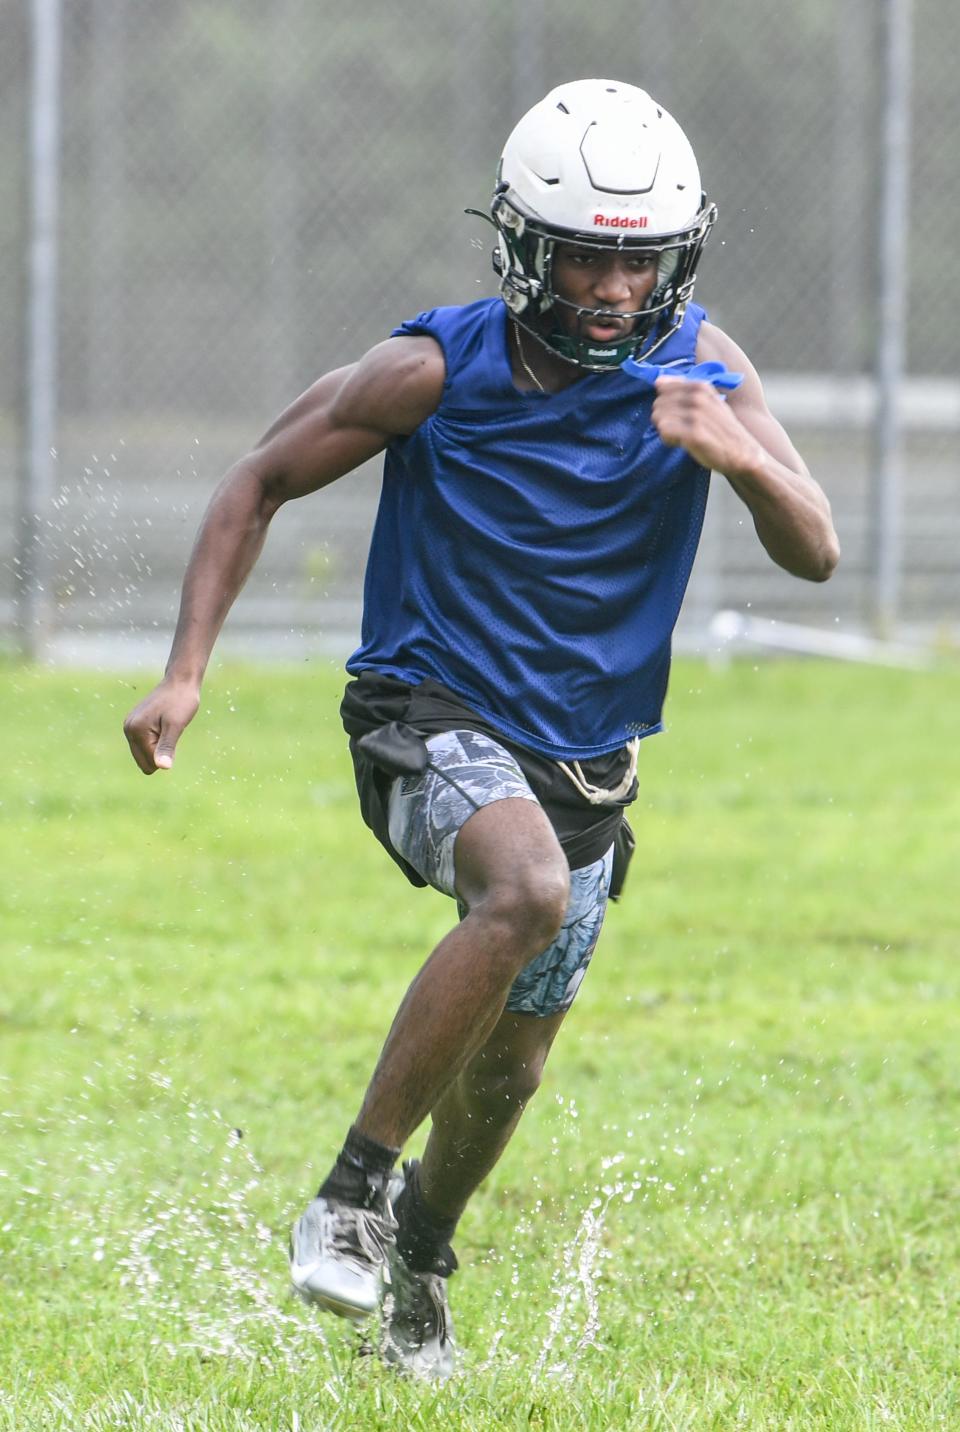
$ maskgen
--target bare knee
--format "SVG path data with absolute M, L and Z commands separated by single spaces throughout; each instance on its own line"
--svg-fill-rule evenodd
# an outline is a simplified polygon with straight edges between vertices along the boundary
M 491 950 L 500 952 L 503 958 L 519 968 L 550 945 L 561 929 L 569 897 L 569 874 L 565 860 L 535 863 L 522 863 L 501 878 L 470 906 L 470 916 L 486 926 Z
M 468 917 L 481 933 L 488 957 L 514 973 L 551 944 L 561 929 L 569 897 L 570 876 L 567 861 L 546 815 L 538 803 L 517 799 L 505 799 L 478 810 L 460 829 L 455 848 L 456 889 L 468 909 Z

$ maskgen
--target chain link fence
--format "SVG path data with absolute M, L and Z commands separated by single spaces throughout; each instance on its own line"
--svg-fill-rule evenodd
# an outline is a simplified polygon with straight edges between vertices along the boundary
M 737 498 L 716 480 L 701 556 L 682 621 L 695 634 L 724 606 L 825 627 L 859 628 L 869 619 L 873 501 L 870 380 L 877 338 L 884 32 L 881 0 L 804 0 L 777 8 L 746 0 L 608 0 L 590 7 L 559 0 L 420 0 L 414 7 L 370 0 L 353 11 L 305 0 L 171 0 L 159 7 L 114 0 L 61 0 L 56 457 L 49 506 L 39 514 L 49 650 L 76 656 L 83 645 L 135 655 L 168 641 L 190 540 L 217 478 L 295 395 L 326 369 L 349 362 L 418 309 L 492 293 L 489 230 L 462 210 L 487 203 L 499 150 L 513 122 L 555 82 L 597 74 L 644 85 L 681 120 L 721 216 L 702 265 L 697 297 L 758 364 L 774 407 L 831 497 L 845 556 L 827 587 L 797 583 L 767 561 Z M 914 0 L 900 626 L 953 632 L 960 622 L 960 476 L 956 455 L 960 400 L 956 307 L 960 254 L 952 240 L 960 187 L 954 156 L 960 106 L 954 71 L 960 14 L 950 0 Z M 343 654 L 358 630 L 360 582 L 378 483 L 378 463 L 283 511 L 227 629 L 224 645 L 291 655 L 309 646 Z M 16 202 L 0 206 L 0 292 L 10 340 L 0 353 L 0 627 L 14 644 L 25 394 L 26 241 L 31 87 L 31 7 L 23 0 L 0 11 L 0 176 Z

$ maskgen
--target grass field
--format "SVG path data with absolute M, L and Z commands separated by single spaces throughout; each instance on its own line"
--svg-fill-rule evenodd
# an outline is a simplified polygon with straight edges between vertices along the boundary
M 350 1330 L 305 1308 L 287 1294 L 286 1233 L 340 1144 L 399 996 L 453 912 L 443 897 L 410 889 L 360 824 L 336 715 L 339 673 L 320 662 L 294 671 L 217 670 L 172 774 L 143 779 L 126 753 L 119 722 L 148 682 L 5 667 L 0 672 L 5 765 L 0 812 L 3 918 L 0 1011 L 0 1431 L 487 1428 L 848 1429 L 960 1428 L 960 1040 L 957 1035 L 960 934 L 960 672 L 913 675 L 807 664 L 743 663 L 721 672 L 679 663 L 669 705 L 671 732 L 644 744 L 635 825 L 640 839 L 626 900 L 612 911 L 591 972 L 517 1138 L 463 1220 L 452 1296 L 464 1358 L 463 1375 L 442 1389 L 407 1384 L 355 1352 Z

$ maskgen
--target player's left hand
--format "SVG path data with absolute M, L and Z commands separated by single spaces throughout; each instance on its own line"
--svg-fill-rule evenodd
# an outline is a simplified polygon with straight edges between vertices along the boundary
M 758 442 L 740 421 L 730 406 L 709 383 L 678 377 L 661 376 L 656 382 L 656 394 L 652 410 L 652 420 L 663 442 L 670 447 L 682 446 L 702 467 L 729 475 L 749 471 L 763 461 L 763 451 Z

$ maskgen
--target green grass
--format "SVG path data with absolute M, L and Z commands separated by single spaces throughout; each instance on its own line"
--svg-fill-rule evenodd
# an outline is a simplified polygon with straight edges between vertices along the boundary
M 637 853 L 625 901 L 611 912 L 593 967 L 514 1143 L 463 1219 L 453 1293 L 465 1373 L 442 1390 L 406 1384 L 355 1352 L 350 1330 L 303 1307 L 286 1292 L 285 1234 L 340 1144 L 401 993 L 453 913 L 443 897 L 409 888 L 360 823 L 337 717 L 338 672 L 321 663 L 292 671 L 217 670 L 172 774 L 143 779 L 126 753 L 119 722 L 147 682 L 4 667 L 0 673 L 5 738 L 0 827 L 3 975 L 0 1000 L 0 1431 L 407 1428 L 919 1429 L 960 1427 L 958 1304 L 960 1300 L 960 1041 L 957 1036 L 960 929 L 960 672 L 913 675 L 803 663 L 738 664 L 723 673 L 679 663 L 669 703 L 671 732 L 643 745 Z

